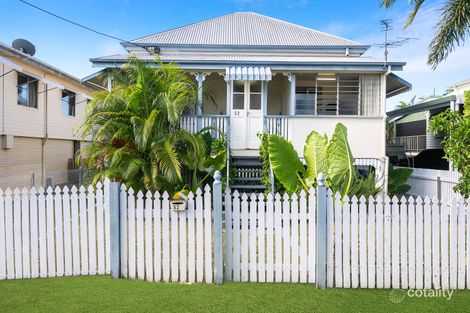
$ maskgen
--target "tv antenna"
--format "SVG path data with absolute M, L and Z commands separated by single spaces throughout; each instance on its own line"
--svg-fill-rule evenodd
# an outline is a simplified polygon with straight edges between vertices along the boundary
M 407 43 L 411 40 L 417 39 L 418 38 L 406 37 L 398 37 L 394 40 L 391 40 L 387 37 L 389 37 L 389 31 L 393 29 L 393 20 L 391 19 L 384 19 L 380 21 L 381 31 L 384 32 L 384 42 L 379 44 L 374 44 L 374 45 L 379 47 L 384 48 L 384 57 L 385 61 L 384 63 L 384 67 L 387 67 L 388 63 L 388 57 L 389 49 L 399 47 Z

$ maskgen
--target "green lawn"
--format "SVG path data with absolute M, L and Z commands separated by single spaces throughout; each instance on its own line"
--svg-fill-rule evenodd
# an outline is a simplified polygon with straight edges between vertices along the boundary
M 401 302 L 397 304 L 390 301 L 390 290 L 365 290 L 339 289 L 317 290 L 314 286 L 305 284 L 235 283 L 225 283 L 221 286 L 202 284 L 191 285 L 124 280 L 113 280 L 107 276 L 10 280 L 0 282 L 0 312 L 39 312 L 43 313 L 92 312 L 221 312 L 225 313 L 236 312 L 403 312 L 462 312 L 470 310 L 470 292 L 454 292 L 450 301 L 443 298 L 413 298 L 407 297 Z

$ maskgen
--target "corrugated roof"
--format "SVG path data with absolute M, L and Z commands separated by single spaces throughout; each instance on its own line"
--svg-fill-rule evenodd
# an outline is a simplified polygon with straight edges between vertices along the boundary
M 437 98 L 433 98 L 416 104 L 402 109 L 393 110 L 386 113 L 388 117 L 393 117 L 406 115 L 411 114 L 417 112 L 425 111 L 450 105 L 450 102 L 456 100 L 456 96 L 451 94 L 452 95 L 447 95 Z
M 170 55 L 161 55 L 160 59 L 164 62 L 191 63 L 191 62 L 216 63 L 235 63 L 244 62 L 248 64 L 261 62 L 266 63 L 329 63 L 346 64 L 350 63 L 371 64 L 379 64 L 384 62 L 382 58 L 364 57 L 343 57 L 337 56 L 333 57 L 313 56 L 285 55 L 261 55 L 217 54 L 172 54 Z M 92 62 L 97 63 L 110 61 L 111 62 L 125 62 L 130 55 L 120 54 L 118 55 L 113 55 L 100 57 L 91 59 Z M 137 54 L 136 57 L 141 60 L 146 61 L 150 61 L 155 60 L 155 56 L 147 54 Z M 403 65 L 406 63 L 400 62 L 393 62 L 393 64 Z
M 237 12 L 173 29 L 137 39 L 131 42 L 142 44 L 169 45 L 204 45 L 227 46 L 295 46 L 299 47 L 326 46 L 363 46 L 356 42 L 287 22 L 252 12 Z

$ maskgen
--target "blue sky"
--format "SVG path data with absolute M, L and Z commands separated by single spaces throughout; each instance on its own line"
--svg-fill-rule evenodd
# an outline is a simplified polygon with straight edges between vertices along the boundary
M 409 8 L 407 0 L 397 0 L 397 5 L 393 9 L 385 10 L 378 7 L 379 0 L 346 1 L 342 0 L 263 0 L 177 1 L 145 1 L 117 0 L 113 1 L 95 0 L 29 0 L 34 4 L 103 32 L 128 40 L 171 28 L 237 11 L 253 11 L 350 39 L 366 44 L 376 44 L 383 41 L 383 34 L 380 30 L 379 21 L 384 18 L 394 18 L 394 29 L 391 34 L 391 38 L 402 37 L 412 37 L 419 38 L 404 46 L 392 49 L 389 55 L 390 60 L 409 62 L 403 72 L 397 73 L 413 84 L 413 91 L 389 99 L 387 108 L 392 109 L 399 100 L 409 100 L 415 95 L 419 98 L 433 93 L 440 94 L 452 83 L 470 77 L 470 45 L 458 48 L 449 58 L 433 72 L 426 64 L 427 45 L 432 37 L 433 27 L 438 19 L 437 9 L 442 6 L 442 0 L 427 0 L 414 24 L 406 30 L 402 30 Z M 119 42 L 76 27 L 54 18 L 32 8 L 16 0 L 0 0 L 0 12 L 4 13 L 0 22 L 0 41 L 9 45 L 16 38 L 26 38 L 36 45 L 37 52 L 36 57 L 79 77 L 83 77 L 95 71 L 91 66 L 88 58 L 123 52 Z M 383 56 L 382 48 L 372 47 L 367 54 L 374 56 Z

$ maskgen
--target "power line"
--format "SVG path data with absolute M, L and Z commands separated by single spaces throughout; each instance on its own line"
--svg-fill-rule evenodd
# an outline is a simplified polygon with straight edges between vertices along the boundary
M 21 2 L 29 6 L 61 20 L 74 25 L 97 34 L 103 36 L 116 40 L 145 49 L 149 54 L 154 54 L 154 51 L 142 45 L 114 36 L 107 34 L 89 27 L 82 24 L 78 23 L 54 13 L 35 5 L 24 0 L 18 0 Z

